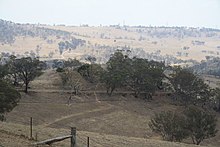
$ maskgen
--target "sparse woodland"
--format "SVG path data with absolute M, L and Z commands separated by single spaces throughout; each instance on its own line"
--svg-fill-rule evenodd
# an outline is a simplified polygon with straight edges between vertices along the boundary
M 149 61 L 146 59 L 136 58 L 129 58 L 129 56 L 121 51 L 119 50 L 111 56 L 109 60 L 103 68 L 94 62 L 97 60 L 93 57 L 88 57 L 89 64 L 82 63 L 75 59 L 74 60 L 70 59 L 64 62 L 60 65 L 55 62 L 53 67 L 59 72 L 62 80 L 62 88 L 70 90 L 70 98 L 75 95 L 79 94 L 82 87 L 80 79 L 83 78 L 90 83 L 104 85 L 106 89 L 106 94 L 110 96 L 109 99 L 111 99 L 111 95 L 117 90 L 132 91 L 135 97 L 149 101 L 153 101 L 152 97 L 156 91 L 163 91 L 170 88 L 168 92 L 172 93 L 171 100 L 177 105 L 183 108 L 184 117 L 175 113 L 170 111 L 161 113 L 154 116 L 149 124 L 150 128 L 155 132 L 161 134 L 164 140 L 173 141 L 180 141 L 191 136 L 193 143 L 198 144 L 204 140 L 214 136 L 217 132 L 216 125 L 217 120 L 214 114 L 214 110 L 220 111 L 217 109 L 215 104 L 219 102 L 219 95 L 218 90 L 212 89 L 201 79 L 195 75 L 189 70 L 178 67 L 167 67 L 163 62 Z M 1 119 L 3 120 L 5 112 L 11 111 L 16 105 L 20 97 L 19 93 L 14 88 L 20 85 L 24 85 L 25 89 L 24 92 L 28 93 L 29 83 L 37 77 L 41 75 L 43 69 L 48 68 L 44 62 L 40 62 L 37 58 L 17 58 L 14 56 L 10 56 L 10 58 L 5 64 L 1 65 L 1 81 L 2 86 L 7 85 L 6 88 L 1 89 L 2 91 L 1 101 L 4 101 L 4 97 L 13 98 L 12 101 L 6 101 L 2 103 L 5 108 L 1 110 Z M 166 70 L 170 70 L 172 74 L 165 74 Z M 11 95 L 6 94 L 11 87 Z M 10 107 L 6 106 L 9 104 Z M 198 129 L 198 124 L 200 125 Z
M 48 71 L 54 71 L 58 76 L 56 83 L 60 88 L 54 90 L 66 92 L 68 96 L 68 106 L 72 109 L 70 101 L 74 98 L 80 99 L 83 94 L 89 99 L 92 91 L 97 100 L 96 90 L 100 92 L 102 97 L 107 97 L 110 102 L 114 96 L 125 97 L 127 93 L 131 94 L 134 99 L 141 101 L 140 105 L 146 103 L 149 105 L 156 103 L 154 97 L 158 92 L 165 93 L 164 99 L 168 100 L 171 104 L 170 109 L 165 111 L 159 111 L 153 115 L 149 115 L 150 119 L 146 125 L 151 130 L 153 135 L 158 135 L 164 140 L 174 142 L 185 142 L 199 145 L 204 141 L 216 136 L 218 132 L 218 118 L 220 110 L 220 97 L 219 88 L 213 88 L 197 74 L 208 74 L 216 77 L 220 77 L 220 61 L 218 57 L 211 56 L 207 56 L 205 61 L 199 63 L 193 59 L 185 60 L 170 55 L 162 55 L 160 50 L 150 53 L 141 48 L 132 47 L 125 45 L 114 46 L 102 44 L 95 44 L 83 39 L 88 38 L 94 38 L 97 36 L 104 40 L 114 39 L 114 43 L 125 38 L 118 36 L 112 37 L 108 34 L 102 33 L 95 36 L 84 34 L 79 34 L 72 32 L 51 29 L 29 24 L 16 24 L 8 21 L 0 20 L 0 44 L 13 44 L 18 36 L 39 37 L 47 41 L 47 45 L 56 44 L 57 50 L 49 54 L 45 61 L 39 59 L 41 47 L 36 46 L 36 51 L 31 51 L 21 56 L 16 56 L 12 53 L 6 51 L 1 53 L 0 60 L 0 120 L 4 122 L 6 114 L 10 113 L 17 105 L 22 97 L 32 96 L 28 93 L 32 82 Z M 202 28 L 201 29 L 178 27 L 157 27 L 159 28 L 138 26 L 132 27 L 123 27 L 115 25 L 110 27 L 128 32 L 135 32 L 142 35 L 137 38 L 140 43 L 147 40 L 143 35 L 159 38 L 166 38 L 169 36 L 180 39 L 187 37 L 219 37 L 219 30 Z M 71 53 L 77 50 L 83 50 L 84 54 L 80 56 L 79 60 L 75 58 L 66 60 L 62 58 L 52 59 L 57 53 L 61 58 L 66 52 Z M 192 48 L 185 46 L 177 54 L 178 57 L 188 57 L 187 51 Z M 191 62 L 194 66 L 187 68 L 182 68 L 179 66 L 169 66 L 172 64 L 186 63 Z M 194 46 L 205 46 L 206 42 L 194 39 L 191 43 Z M 91 54 L 82 49 L 89 48 L 93 51 Z M 56 37 L 58 41 L 48 38 L 48 36 Z M 135 38 L 126 37 L 128 40 L 133 41 Z M 153 40 L 152 45 L 158 44 L 158 42 Z M 72 118 L 70 114 L 64 119 Z M 109 108 L 104 111 L 111 109 L 111 104 L 108 104 Z M 99 113 L 99 108 L 93 111 Z M 54 79 L 47 79 L 48 82 Z M 217 55 L 217 51 L 212 53 Z M 129 103 L 129 99 L 124 103 Z M 116 106 L 120 107 L 121 103 Z M 207 52 L 204 49 L 203 53 Z

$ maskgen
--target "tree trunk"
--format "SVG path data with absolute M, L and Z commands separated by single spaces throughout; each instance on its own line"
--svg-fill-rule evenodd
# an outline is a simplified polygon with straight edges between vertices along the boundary
M 109 96 L 109 92 L 110 88 L 108 85 L 106 88 L 107 91 L 106 91 Z
M 111 86 L 110 96 L 111 96 L 115 88 L 115 86 L 113 86 L 112 88 Z
M 196 142 L 193 136 L 191 136 L 193 143 L 194 144 L 196 144 Z
M 25 91 L 23 92 L 28 93 L 28 83 L 26 81 L 25 86 Z
M 135 90 L 134 94 L 136 98 L 138 98 L 140 93 L 138 90 Z
M 218 110 L 216 111 L 220 112 L 220 98 L 218 101 Z
M 200 144 L 202 140 L 201 139 L 197 139 L 199 140 L 196 140 L 196 145 L 199 145 Z

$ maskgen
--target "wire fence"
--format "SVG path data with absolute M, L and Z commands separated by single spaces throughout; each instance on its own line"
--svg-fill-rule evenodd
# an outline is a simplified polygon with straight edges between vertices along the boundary
M 63 131 L 59 131 L 61 135 L 62 134 L 68 134 L 67 128 L 68 129 L 70 128 L 75 124 L 71 123 L 63 123 L 62 121 L 66 119 L 70 119 L 79 115 L 75 114 L 71 115 L 70 113 L 69 117 L 65 117 L 61 120 L 56 121 L 56 120 L 49 122 L 44 122 L 44 124 L 40 124 L 36 126 L 33 125 L 34 121 L 36 120 L 33 120 L 33 122 L 29 122 L 34 126 L 30 126 L 31 129 L 32 127 L 30 138 L 34 138 L 36 140 L 41 140 L 46 139 L 49 137 L 54 137 L 54 135 L 60 135 L 55 133 L 54 134 L 44 130 L 46 130 L 49 128 L 53 130 L 54 129 L 66 129 Z M 52 104 L 67 105 L 77 104 L 92 103 L 97 103 L 97 99 L 96 98 L 92 98 L 84 99 L 84 101 L 76 100 L 72 99 L 69 103 L 67 98 L 62 100 L 62 103 L 58 102 L 30 102 L 21 102 L 18 104 L 49 104 L 54 105 Z M 141 100 L 136 98 L 131 99 L 129 97 L 128 99 L 123 96 L 115 98 L 103 98 L 99 96 L 98 98 L 98 102 L 115 102 L 128 101 L 132 101 L 136 102 Z M 85 136 L 77 135 L 77 138 L 80 144 L 84 146 L 87 146 L 88 140 L 87 136 Z M 100 139 L 92 138 L 91 136 L 90 141 L 90 143 L 100 146 L 106 146 L 106 144 L 100 141 L 97 141 Z M 110 122 L 105 122 L 105 125 L 110 128 L 115 128 L 115 126 Z M 95 119 L 99 121 L 103 121 L 103 119 L 96 117 Z M 89 111 L 84 114 L 87 114 L 99 111 Z M 112 104 L 108 103 L 107 104 L 109 105 L 109 109 L 111 109 L 110 105 Z M 98 110 L 101 111 L 103 111 L 103 109 Z M 86 96 L 87 96 L 87 94 L 83 94 Z M 165 93 L 160 93 L 163 94 Z

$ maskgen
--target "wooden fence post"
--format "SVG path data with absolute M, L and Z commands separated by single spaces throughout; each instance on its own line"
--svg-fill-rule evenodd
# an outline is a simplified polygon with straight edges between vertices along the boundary
M 88 136 L 87 139 L 87 147 L 89 147 L 89 141 L 90 141 Z
M 71 127 L 71 136 L 72 134 L 71 141 L 71 147 L 76 147 L 76 127 Z
M 30 118 L 30 139 L 34 138 L 33 137 L 32 132 L 33 134 L 33 120 L 31 116 Z
M 35 136 L 35 140 L 38 141 L 38 133 L 36 132 Z

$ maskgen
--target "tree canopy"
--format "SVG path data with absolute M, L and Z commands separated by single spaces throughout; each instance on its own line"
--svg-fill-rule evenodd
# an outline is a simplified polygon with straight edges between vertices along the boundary
M 159 134 L 163 137 L 164 140 L 173 141 L 177 141 L 181 142 L 182 140 L 186 138 L 191 137 L 193 143 L 198 145 L 205 139 L 207 139 L 215 136 L 217 132 L 216 126 L 217 124 L 217 119 L 215 115 L 208 110 L 195 106 L 189 106 L 188 108 L 184 110 L 182 114 L 178 113 L 175 111 L 167 111 L 159 113 L 156 113 L 152 118 L 148 124 L 152 131 Z
M 194 74 L 188 70 L 179 68 L 174 69 L 174 73 L 170 79 L 171 83 L 172 84 L 174 89 L 175 97 L 179 98 L 184 104 L 185 106 L 189 104 L 189 103 L 198 104 L 205 104 L 209 99 L 211 95 L 211 90 L 209 86 L 201 79 Z
M 191 139 L 192 139 L 193 143 L 198 145 L 205 139 L 210 138 L 215 136 L 217 132 L 216 126 L 217 124 L 217 120 L 216 116 L 207 110 L 197 107 L 194 106 L 194 107 L 191 106 L 186 109 L 185 112 L 187 129 L 189 130 Z
M 159 133 L 163 138 L 165 140 L 172 141 L 176 141 L 180 142 L 184 139 L 188 137 L 188 132 L 186 129 L 185 118 L 181 115 L 175 112 L 169 111 L 166 112 L 156 113 L 152 119 L 151 119 L 149 123 L 149 127 L 151 128 L 153 132 Z
M 5 113 L 10 112 L 17 104 L 21 96 L 20 96 L 19 92 L 18 92 L 12 87 L 7 83 L 1 79 L 0 80 L 0 119 L 2 122 L 5 118 L 4 117 Z
M 134 91 L 136 97 L 138 97 L 141 92 L 148 94 L 150 94 L 154 93 L 157 88 L 157 85 L 162 82 L 163 77 L 164 78 L 163 74 L 165 65 L 162 63 L 154 61 L 149 61 L 146 59 L 137 58 L 135 57 L 131 59 L 128 55 L 123 55 L 123 53 L 119 51 L 113 54 L 107 63 L 107 68 L 103 76 L 103 80 L 106 85 L 107 91 L 108 94 L 111 95 L 113 91 L 117 88 L 122 87 L 124 87 L 133 91 Z
M 8 70 L 6 66 L 4 65 L 0 65 L 0 79 L 1 79 L 7 75 L 8 74 Z
M 41 75 L 43 67 L 45 66 L 43 62 L 40 61 L 36 58 L 33 59 L 29 57 L 24 58 L 16 59 L 14 63 L 15 71 L 15 73 L 17 73 L 20 79 L 24 82 L 25 86 L 25 91 L 27 94 L 28 90 L 28 87 L 30 82 L 35 78 Z

